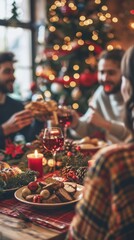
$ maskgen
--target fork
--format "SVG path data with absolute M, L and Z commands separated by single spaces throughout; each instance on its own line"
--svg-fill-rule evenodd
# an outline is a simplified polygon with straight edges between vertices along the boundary
M 43 223 L 43 222 L 50 226 L 51 227 L 58 228 L 56 229 L 62 230 L 66 228 L 67 226 L 67 224 L 59 222 L 53 222 L 49 220 L 45 219 L 42 219 L 38 217 L 37 218 L 35 217 L 29 217 L 27 216 L 19 210 L 18 209 L 14 210 L 18 213 L 18 217 L 23 220 L 27 222 L 31 222 L 36 223 L 36 221 L 39 221 Z

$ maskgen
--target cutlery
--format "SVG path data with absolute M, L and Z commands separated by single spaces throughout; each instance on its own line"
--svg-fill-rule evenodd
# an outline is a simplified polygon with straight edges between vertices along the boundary
M 58 230 L 62 230 L 66 228 L 67 226 L 67 224 L 59 222 L 55 221 L 57 222 L 53 222 L 47 219 L 42 219 L 38 217 L 29 217 L 27 216 L 19 210 L 18 209 L 14 210 L 18 213 L 18 217 L 23 220 L 27 222 L 31 222 L 36 223 L 36 221 L 39 221 L 46 224 L 51 227 L 57 228 Z

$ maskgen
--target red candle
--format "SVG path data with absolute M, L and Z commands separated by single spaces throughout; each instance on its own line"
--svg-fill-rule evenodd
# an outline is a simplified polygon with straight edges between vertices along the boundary
M 34 153 L 31 153 L 27 155 L 28 163 L 28 168 L 30 168 L 32 170 L 37 171 L 39 172 L 39 176 L 37 177 L 42 177 L 43 173 L 43 154 L 39 153 L 38 152 L 36 149 Z

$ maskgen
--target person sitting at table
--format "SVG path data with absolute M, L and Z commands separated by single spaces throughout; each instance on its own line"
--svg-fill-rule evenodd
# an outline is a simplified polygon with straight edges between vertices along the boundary
M 130 133 L 126 127 L 124 123 L 124 104 L 123 99 L 121 95 L 120 89 L 121 83 L 121 74 L 120 65 L 122 57 L 125 51 L 121 49 L 114 49 L 110 51 L 104 51 L 100 54 L 98 62 L 98 81 L 100 85 L 93 95 L 89 102 L 89 108 L 83 116 L 79 117 L 74 110 L 72 111 L 73 119 L 70 131 L 71 135 L 75 138 L 79 138 L 87 136 L 93 137 L 97 136 L 101 136 L 109 142 L 114 143 L 124 141 L 129 137 Z
M 5 145 L 6 139 L 10 139 L 14 141 L 16 134 L 20 133 L 25 139 L 25 141 L 30 141 L 34 140 L 36 135 L 39 134 L 44 125 L 43 122 L 41 122 L 37 120 L 33 120 L 33 118 L 31 114 L 31 111 L 27 110 L 24 109 L 24 106 L 22 102 L 18 100 L 16 100 L 8 96 L 8 93 L 12 93 L 13 91 L 13 85 L 15 80 L 14 73 L 14 63 L 16 62 L 15 57 L 15 55 L 11 52 L 1 52 L 0 55 L 0 114 L 0 149 L 4 149 Z
M 105 240 L 114 240 L 118 239 L 123 240 L 134 240 L 134 46 L 131 46 L 126 52 L 122 60 L 121 68 L 122 70 L 122 79 L 121 90 L 123 98 L 126 104 L 126 123 L 132 134 L 133 138 L 127 143 L 115 144 L 100 150 L 94 157 L 95 163 L 88 171 L 84 184 L 83 196 L 76 207 L 76 212 L 69 229 L 66 240 Z

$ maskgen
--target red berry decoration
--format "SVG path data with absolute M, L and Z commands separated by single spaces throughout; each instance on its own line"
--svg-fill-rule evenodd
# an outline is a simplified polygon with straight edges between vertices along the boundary
M 71 157 L 72 156 L 72 152 L 69 151 L 67 154 L 68 157 Z
M 76 150 L 79 151 L 81 150 L 81 147 L 80 146 L 76 146 Z
M 39 185 L 38 184 L 37 182 L 33 181 L 34 182 L 30 182 L 28 185 L 28 188 L 32 191 L 36 191 L 37 190 Z
M 40 195 L 35 195 L 33 198 L 33 202 L 36 203 L 41 203 L 43 199 L 44 198 Z

